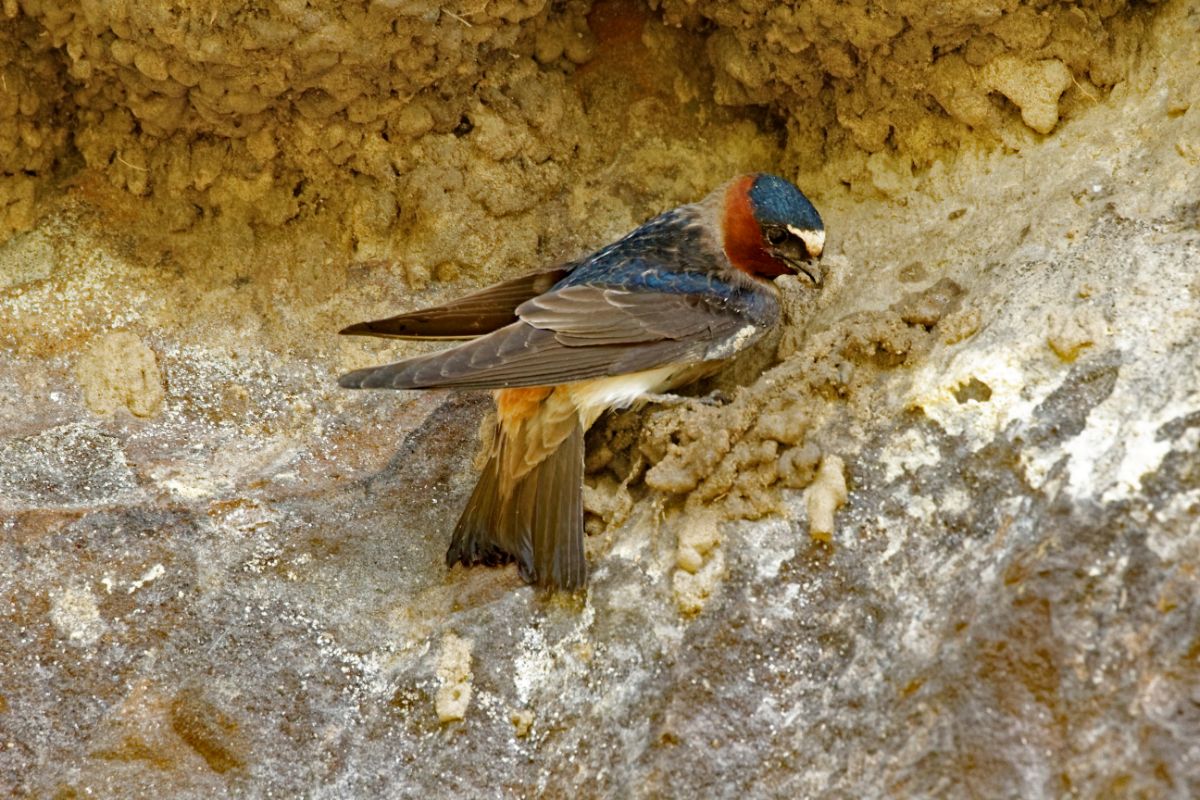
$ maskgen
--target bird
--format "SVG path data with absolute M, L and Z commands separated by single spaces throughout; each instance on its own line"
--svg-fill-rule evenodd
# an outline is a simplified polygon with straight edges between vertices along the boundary
M 663 394 L 718 370 L 731 357 L 761 339 L 781 316 L 776 277 L 800 274 L 815 291 L 822 285 L 819 263 L 826 232 L 817 209 L 794 183 L 768 172 L 736 176 L 701 200 L 660 213 L 618 240 L 586 256 L 488 287 L 447 304 L 345 327 L 340 334 L 410 339 L 464 340 L 446 349 L 344 374 L 338 384 L 347 389 L 451 389 L 493 391 L 497 421 L 488 459 L 455 527 L 446 556 L 447 567 L 515 563 L 524 582 L 550 590 L 578 591 L 586 585 L 588 569 L 584 551 L 583 479 L 584 434 L 604 411 L 671 397 Z

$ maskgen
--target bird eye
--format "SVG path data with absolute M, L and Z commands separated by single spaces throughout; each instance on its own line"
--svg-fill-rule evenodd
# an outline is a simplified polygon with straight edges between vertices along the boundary
M 787 237 L 787 233 L 783 229 L 777 228 L 769 228 L 765 233 L 766 239 L 771 245 L 776 246 L 782 244 Z

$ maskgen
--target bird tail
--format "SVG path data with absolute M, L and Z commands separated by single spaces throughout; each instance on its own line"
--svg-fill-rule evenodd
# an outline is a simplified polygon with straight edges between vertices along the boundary
M 491 456 L 456 526 L 446 558 L 448 567 L 458 562 L 468 567 L 476 564 L 497 565 L 516 560 L 522 578 L 528 583 L 552 589 L 576 590 L 585 584 L 587 571 L 583 542 L 582 480 L 583 476 L 583 427 L 577 419 L 573 429 L 556 450 L 514 482 L 502 481 L 501 467 L 506 461 L 507 438 L 499 431 Z

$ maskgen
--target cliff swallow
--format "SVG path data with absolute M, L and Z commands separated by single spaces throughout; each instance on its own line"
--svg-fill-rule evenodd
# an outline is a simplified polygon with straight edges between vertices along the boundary
M 448 565 L 502 564 L 515 560 L 525 582 L 551 588 L 578 589 L 586 580 L 582 494 L 584 433 L 607 408 L 625 407 L 697 379 L 761 338 L 780 318 L 775 277 L 800 273 L 819 288 L 817 260 L 824 247 L 824 227 L 818 212 L 796 186 L 780 177 L 764 173 L 739 176 L 697 203 L 681 206 L 651 219 L 621 239 L 579 260 L 498 284 L 448 304 L 344 328 L 342 334 L 405 338 L 470 339 L 448 349 L 342 375 L 339 382 L 345 388 L 430 389 L 494 389 L 498 423 L 488 462 L 456 526 L 446 558 Z

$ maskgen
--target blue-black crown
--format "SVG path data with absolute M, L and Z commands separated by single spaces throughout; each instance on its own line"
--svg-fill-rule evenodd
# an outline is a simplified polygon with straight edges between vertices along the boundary
M 748 193 L 754 217 L 761 224 L 789 225 L 800 230 L 823 231 L 823 223 L 817 211 L 808 199 L 795 185 L 783 178 L 767 173 L 758 173 Z

